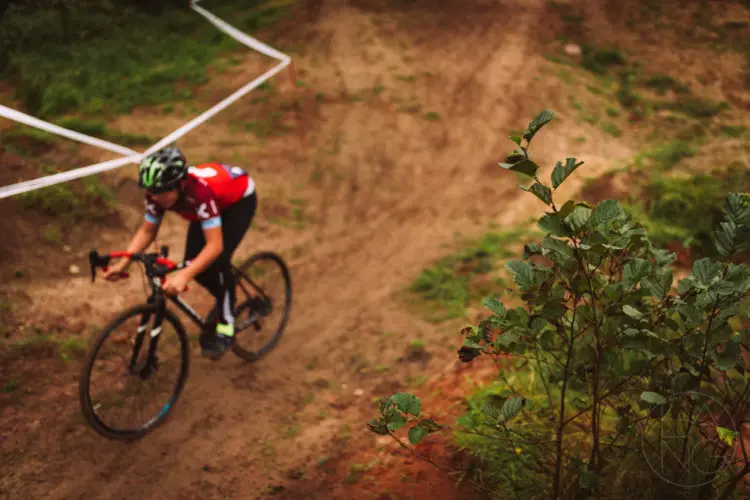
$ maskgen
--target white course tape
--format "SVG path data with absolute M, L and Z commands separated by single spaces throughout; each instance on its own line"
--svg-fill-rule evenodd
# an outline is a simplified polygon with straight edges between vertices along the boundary
M 74 131 L 41 120 L 26 114 L 1 105 L 0 106 L 0 116 L 38 128 L 54 134 L 59 135 L 124 155 L 132 155 L 137 153 L 131 149 Z
M 15 184 L 8 186 L 0 187 L 0 198 L 8 197 L 60 183 L 67 182 L 75 179 L 118 168 L 130 163 L 139 163 L 141 156 L 137 156 L 125 157 L 107 161 L 93 165 L 51 175 Z
M 244 33 L 197 5 L 198 1 L 194 0 L 191 4 L 191 8 L 204 17 L 222 31 L 241 43 L 272 58 L 282 61 L 291 61 L 290 57 Z
M 172 143 L 197 127 L 275 75 L 291 63 L 291 58 L 254 38 L 240 31 L 197 5 L 199 0 L 192 0 L 191 8 L 210 22 L 223 32 L 245 45 L 282 62 L 238 90 L 228 97 L 155 144 L 142 153 L 52 124 L 0 105 L 0 116 L 42 129 L 52 133 L 125 155 L 120 158 L 7 186 L 0 187 L 0 199 L 64 182 L 110 170 L 132 163 L 138 163 L 142 157 Z

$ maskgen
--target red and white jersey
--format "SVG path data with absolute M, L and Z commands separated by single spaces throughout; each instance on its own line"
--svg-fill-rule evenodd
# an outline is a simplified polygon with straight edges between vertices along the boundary
M 183 185 L 183 189 L 179 199 L 169 210 L 175 212 L 188 221 L 201 221 L 202 228 L 221 227 L 221 213 L 240 199 L 253 193 L 255 188 L 253 179 L 240 167 L 216 163 L 206 163 L 188 168 L 188 172 Z M 156 224 L 160 223 L 166 210 L 155 202 L 147 192 L 145 196 L 146 211 L 145 218 L 150 222 Z

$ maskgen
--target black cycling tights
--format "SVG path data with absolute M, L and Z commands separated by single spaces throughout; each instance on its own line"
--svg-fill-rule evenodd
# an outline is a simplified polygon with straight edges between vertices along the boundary
M 257 194 L 253 193 L 237 202 L 221 214 L 223 241 L 223 251 L 207 269 L 195 277 L 196 281 L 200 284 L 214 296 L 219 314 L 217 320 L 223 323 L 234 323 L 233 313 L 235 302 L 235 282 L 231 272 L 231 257 L 237 247 L 242 240 L 250 225 L 255 213 L 257 205 Z M 186 241 L 185 260 L 193 260 L 205 246 L 205 237 L 199 221 L 194 221 L 189 226 Z

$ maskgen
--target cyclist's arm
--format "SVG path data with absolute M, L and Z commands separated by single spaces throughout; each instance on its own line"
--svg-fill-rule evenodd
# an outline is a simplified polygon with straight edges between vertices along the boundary
M 160 224 L 154 224 L 148 220 L 144 220 L 129 244 L 126 251 L 129 253 L 138 253 L 144 251 L 154 240 L 160 228 Z M 129 266 L 129 259 L 127 258 Z
M 144 251 L 154 240 L 160 228 L 160 224 L 155 224 L 147 220 L 144 220 L 128 246 L 127 252 L 132 253 L 138 253 Z

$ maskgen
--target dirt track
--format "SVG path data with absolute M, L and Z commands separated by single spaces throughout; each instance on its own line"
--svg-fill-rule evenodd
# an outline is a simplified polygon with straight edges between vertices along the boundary
M 501 175 L 495 164 L 509 148 L 508 131 L 525 126 L 529 118 L 556 98 L 554 85 L 536 80 L 541 56 L 536 34 L 545 22 L 545 0 L 492 2 L 474 1 L 472 7 L 429 14 L 429 7 L 402 15 L 355 7 L 343 0 L 323 1 L 312 25 L 314 36 L 307 54 L 296 65 L 308 71 L 310 86 L 327 94 L 369 92 L 381 76 L 387 89 L 400 87 L 405 101 L 414 94 L 424 107 L 416 114 L 398 112 L 398 104 L 384 99 L 331 103 L 305 121 L 307 151 L 298 152 L 298 161 L 284 160 L 277 169 L 258 173 L 260 204 L 269 199 L 267 185 L 290 191 L 277 172 L 308 180 L 316 151 L 338 134 L 339 151 L 332 162 L 342 177 L 326 173 L 317 185 L 303 188 L 311 221 L 303 230 L 251 233 L 241 251 L 268 248 L 280 251 L 291 264 L 294 293 L 293 316 L 280 346 L 263 361 L 250 367 L 230 355 L 215 364 L 194 356 L 187 386 L 169 421 L 145 439 L 130 445 L 104 441 L 80 423 L 74 390 L 75 376 L 63 378 L 68 393 L 55 413 L 5 441 L 12 464 L 0 480 L 0 489 L 7 498 L 256 498 L 267 485 L 279 483 L 287 470 L 315 463 L 344 431 L 354 388 L 364 389 L 367 399 L 382 378 L 357 374 L 356 362 L 394 363 L 409 339 L 435 337 L 435 327 L 406 312 L 393 296 L 450 243 L 456 233 L 477 234 L 491 219 L 504 226 L 534 216 L 542 206 L 520 191 L 512 175 Z M 101 296 L 103 284 L 77 278 L 26 291 L 37 304 L 54 298 L 66 315 L 93 313 L 101 318 L 142 297 L 141 282 L 121 286 L 124 294 L 116 299 Z M 534 153 L 548 166 L 560 155 L 569 154 L 573 124 L 564 131 L 538 140 Z M 598 168 L 597 158 L 625 156 L 630 151 L 600 144 L 578 153 L 591 165 L 588 175 Z M 403 335 L 403 345 L 381 350 L 372 341 L 387 330 Z M 165 238 L 181 254 L 183 229 L 176 221 Z M 393 65 L 417 79 L 405 84 L 387 73 Z M 295 424 L 299 430 L 293 437 L 279 438 L 280 432 Z M 68 290 L 72 284 L 85 300 L 77 305 Z M 325 418 L 318 418 L 321 406 L 337 403 Z M 441 119 L 429 122 L 423 115 L 432 109 Z M 355 419 L 350 432 L 366 432 Z M 289 257 L 293 247 L 303 248 L 299 257 Z M 315 384 L 322 379 L 330 381 L 328 390 Z M 309 394 L 315 395 L 315 404 L 304 403 Z M 426 25 L 416 27 L 417 17 Z

